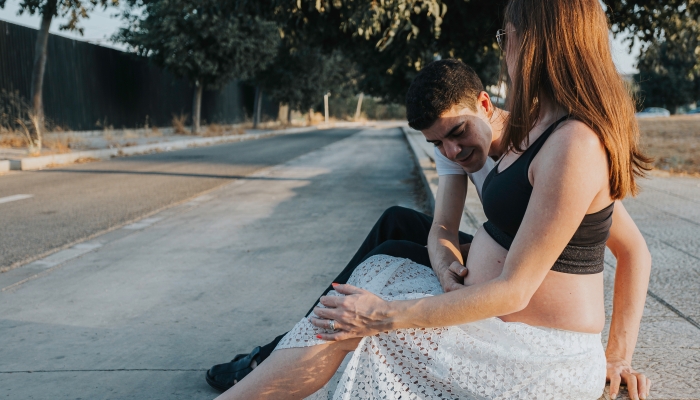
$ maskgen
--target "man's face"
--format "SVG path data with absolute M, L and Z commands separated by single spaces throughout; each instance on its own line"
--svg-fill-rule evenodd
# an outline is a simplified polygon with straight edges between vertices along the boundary
M 471 173 L 479 171 L 485 165 L 493 135 L 487 112 L 480 102 L 476 103 L 477 112 L 463 106 L 456 105 L 441 115 L 431 127 L 421 131 L 429 142 L 434 144 L 444 156 L 462 166 L 464 170 Z

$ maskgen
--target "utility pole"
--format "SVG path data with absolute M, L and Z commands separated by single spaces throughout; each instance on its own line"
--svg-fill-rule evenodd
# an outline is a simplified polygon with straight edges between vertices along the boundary
M 361 92 L 359 96 L 357 106 L 355 115 L 354 119 L 355 121 L 359 120 L 359 119 L 361 115 L 361 108 L 364 94 Z
M 329 93 L 326 93 L 324 96 L 325 117 L 325 123 L 328 124 L 329 122 L 329 110 L 328 101 Z

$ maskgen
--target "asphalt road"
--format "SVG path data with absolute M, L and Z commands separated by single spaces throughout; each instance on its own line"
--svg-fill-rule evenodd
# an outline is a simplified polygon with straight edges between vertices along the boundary
M 53 250 L 121 225 L 148 214 L 180 202 L 233 180 L 243 178 L 265 167 L 280 164 L 350 136 L 359 131 L 355 129 L 336 129 L 287 135 L 235 143 L 148 155 L 116 159 L 33 172 L 23 172 L 0 177 L 0 249 L 0 270 L 8 270 Z M 29 198 L 3 203 L 1 199 L 18 195 L 33 195 Z
M 147 227 L 143 220 L 80 244 L 100 243 L 97 247 L 0 294 L 0 399 L 101 400 L 213 399 L 219 394 L 205 383 L 205 371 L 213 365 L 231 360 L 234 356 L 264 344 L 293 327 L 353 255 L 383 210 L 394 205 L 421 209 L 420 182 L 404 136 L 399 129 L 368 129 L 289 161 L 229 183 L 144 220 L 159 219 Z M 0 275 L 0 289 L 13 276 L 32 268 L 31 264 Z

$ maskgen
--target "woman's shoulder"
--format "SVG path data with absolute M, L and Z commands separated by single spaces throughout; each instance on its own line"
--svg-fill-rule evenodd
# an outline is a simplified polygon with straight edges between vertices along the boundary
M 562 155 L 569 154 L 573 155 L 577 154 L 583 156 L 605 155 L 605 148 L 598 134 L 589 126 L 583 122 L 575 119 L 570 119 L 561 123 L 552 133 L 543 147 L 546 153 L 553 153 Z
M 583 122 L 571 119 L 561 123 L 544 144 L 540 152 L 533 162 L 534 172 L 538 169 L 547 174 L 557 170 L 562 173 L 572 168 L 577 170 L 584 169 L 591 174 L 599 172 L 606 176 L 607 166 L 607 155 L 605 148 L 598 135 L 593 129 Z

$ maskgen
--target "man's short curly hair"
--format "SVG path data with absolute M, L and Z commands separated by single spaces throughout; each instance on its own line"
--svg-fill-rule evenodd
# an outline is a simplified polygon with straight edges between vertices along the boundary
M 455 105 L 462 105 L 476 112 L 476 101 L 480 92 L 484 90 L 483 84 L 473 69 L 458 59 L 445 59 L 432 62 L 420 71 L 409 88 L 406 97 L 406 110 L 409 126 L 417 130 L 426 129 L 433 125 L 440 116 Z

